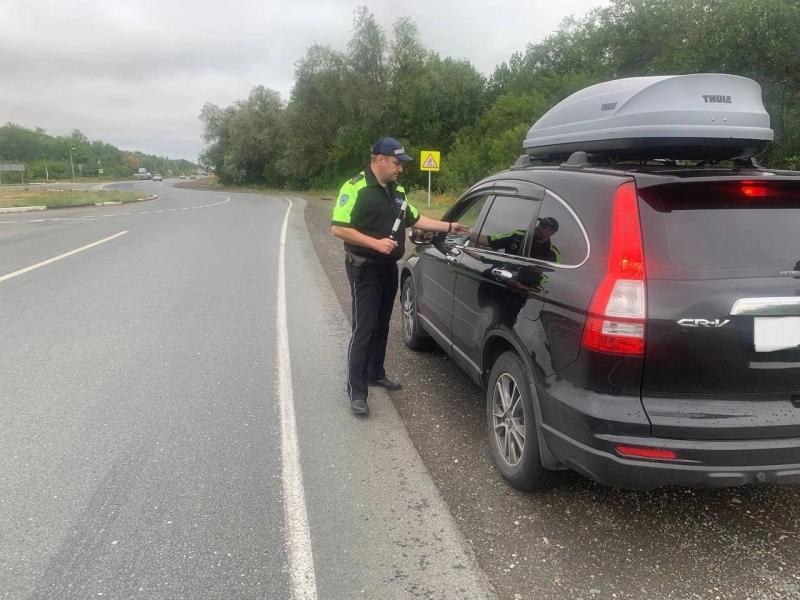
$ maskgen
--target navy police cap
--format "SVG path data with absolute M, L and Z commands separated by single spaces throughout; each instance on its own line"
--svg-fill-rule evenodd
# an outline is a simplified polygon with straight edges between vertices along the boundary
M 413 160 L 412 157 L 405 153 L 405 150 L 398 140 L 390 137 L 385 137 L 378 140 L 373 144 L 371 152 L 374 155 L 379 155 L 392 156 L 402 161 L 409 161 Z
M 547 227 L 551 229 L 555 232 L 557 232 L 559 228 L 559 224 L 557 220 L 553 217 L 548 217 L 540 218 L 539 221 L 540 225 Z

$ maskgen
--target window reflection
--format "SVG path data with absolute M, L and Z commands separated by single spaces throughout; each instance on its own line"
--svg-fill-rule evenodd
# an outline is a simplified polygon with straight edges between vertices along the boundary
M 551 262 L 560 262 L 560 254 L 558 248 L 553 242 L 552 238 L 558 232 L 560 225 L 557 219 L 551 216 L 541 218 L 537 219 L 537 224 L 534 230 L 533 238 L 531 246 L 530 257 Z
M 496 252 L 511 255 L 522 256 L 528 227 L 535 215 L 539 206 L 538 202 L 527 199 L 498 196 L 490 209 L 483 227 L 478 237 L 478 246 Z
M 539 213 L 530 246 L 529 256 L 535 259 L 558 264 L 569 265 L 578 265 L 584 261 L 588 253 L 587 241 L 580 225 L 572 214 L 561 202 L 548 192 L 543 200 L 542 207 Z

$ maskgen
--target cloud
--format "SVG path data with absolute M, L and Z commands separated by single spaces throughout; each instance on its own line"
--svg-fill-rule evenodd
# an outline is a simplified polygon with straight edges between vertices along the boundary
M 277 90 L 288 100 L 295 64 L 314 42 L 343 50 L 351 34 L 355 3 L 315 0 L 296 2 L 233 1 L 226 3 L 198 0 L 190 4 L 173 0 L 126 2 L 87 0 L 73 2 L 9 0 L 0 3 L 0 21 L 5 24 L 0 41 L 0 119 L 63 134 L 77 128 L 88 135 L 125 148 L 194 159 L 202 148 L 199 113 L 205 101 L 224 106 L 247 96 L 252 86 L 263 85 Z M 581 15 L 600 2 L 593 0 L 566 0 L 558 4 L 542 1 L 461 0 L 455 12 L 450 3 L 416 2 L 400 4 L 386 0 L 376 0 L 366 4 L 388 33 L 394 20 L 407 15 L 417 24 L 425 46 L 441 55 L 468 59 L 485 74 L 531 42 L 540 40 L 570 14 Z

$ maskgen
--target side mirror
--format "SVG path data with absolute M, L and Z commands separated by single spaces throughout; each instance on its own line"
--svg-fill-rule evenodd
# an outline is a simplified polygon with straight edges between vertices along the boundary
M 409 232 L 409 239 L 412 244 L 418 245 L 431 243 L 434 239 L 434 233 L 432 232 L 414 229 Z

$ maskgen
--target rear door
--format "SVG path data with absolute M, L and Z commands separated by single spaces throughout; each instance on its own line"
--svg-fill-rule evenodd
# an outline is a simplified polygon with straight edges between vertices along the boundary
M 800 180 L 686 182 L 640 189 L 640 207 L 646 258 L 648 315 L 642 401 L 651 421 L 653 436 L 692 439 L 743 439 L 800 437 L 800 212 Z

